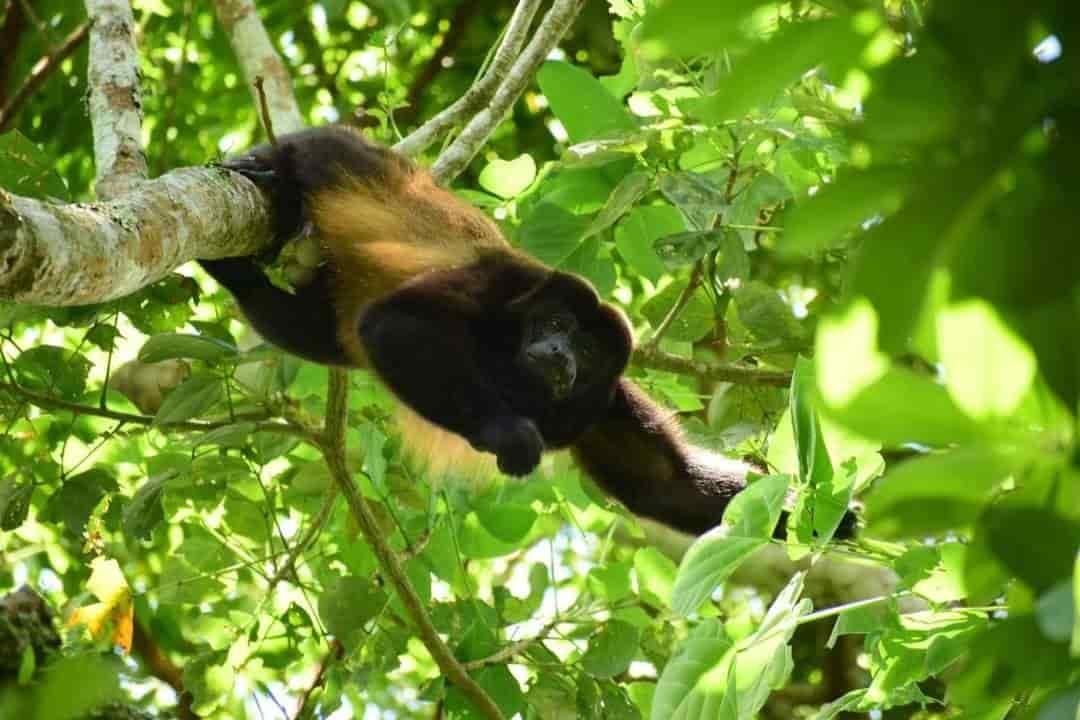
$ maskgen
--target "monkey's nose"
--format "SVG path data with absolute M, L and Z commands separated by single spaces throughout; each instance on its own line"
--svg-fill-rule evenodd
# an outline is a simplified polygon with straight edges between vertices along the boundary
M 556 349 L 549 347 L 543 343 L 538 343 L 528 349 L 526 354 L 532 364 L 543 378 L 555 400 L 561 400 L 568 396 L 573 388 L 576 377 L 576 363 L 573 357 Z

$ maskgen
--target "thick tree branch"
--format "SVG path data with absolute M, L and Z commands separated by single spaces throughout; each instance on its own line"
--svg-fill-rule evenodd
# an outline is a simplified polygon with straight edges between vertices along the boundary
M 193 695 L 187 692 L 183 683 L 183 672 L 163 651 L 156 640 L 140 622 L 134 622 L 132 650 L 142 661 L 148 673 L 170 686 L 176 693 L 178 698 L 177 713 L 180 720 L 198 720 L 198 716 L 192 710 Z
M 135 25 L 130 3 L 125 0 L 86 0 L 86 8 L 91 23 L 88 68 L 90 115 L 93 127 L 97 196 L 104 200 L 116 198 L 134 189 L 148 174 L 147 160 L 141 143 L 142 110 L 139 79 L 139 59 L 135 39 Z
M 508 113 L 534 76 L 537 70 L 571 26 L 586 0 L 556 0 L 541 22 L 533 38 L 504 77 L 489 103 L 474 116 L 455 140 L 440 156 L 431 169 L 432 174 L 438 182 L 445 184 L 462 172 Z
M 54 70 L 79 47 L 89 34 L 90 24 L 84 23 L 67 36 L 61 45 L 36 62 L 29 75 L 21 85 L 0 108 L 0 133 L 9 129 L 22 107 L 33 95 Z
M 491 100 L 502 80 L 510 70 L 525 44 L 530 26 L 542 0 L 520 0 L 505 30 L 501 41 L 490 65 L 478 80 L 459 99 L 395 145 L 395 150 L 407 156 L 416 156 L 441 137 L 447 130 L 465 121 Z
M 398 558 L 384 536 L 370 507 L 358 490 L 347 467 L 345 453 L 345 437 L 349 384 L 347 370 L 332 368 L 329 372 L 330 377 L 326 415 L 326 430 L 323 445 L 323 452 L 335 483 L 346 499 L 349 509 L 376 556 L 385 578 L 394 588 L 414 625 L 419 637 L 448 681 L 458 687 L 470 700 L 481 714 L 490 720 L 503 720 L 503 714 L 491 698 L 468 674 L 438 633 L 423 602 L 414 589 Z
M 255 91 L 256 78 L 261 78 L 274 131 L 280 135 L 301 129 L 304 124 L 302 116 L 295 99 L 291 75 L 278 54 L 257 12 L 253 0 L 213 0 L 217 16 L 228 37 L 249 88 L 253 94 L 254 107 L 258 108 L 260 103 Z
M 14 67 L 24 29 L 27 25 L 25 11 L 21 4 L 15 0 L 8 0 L 4 5 L 4 21 L 0 28 L 0 107 L 4 107 L 7 103 L 7 90 L 11 72 Z
M 96 303 L 128 295 L 160 279 L 189 259 L 228 257 L 255 253 L 268 241 L 270 213 L 266 199 L 251 182 L 235 174 L 212 168 L 185 168 L 140 185 L 138 189 L 110 203 L 60 205 L 12 195 L 0 189 L 0 298 L 55 307 Z

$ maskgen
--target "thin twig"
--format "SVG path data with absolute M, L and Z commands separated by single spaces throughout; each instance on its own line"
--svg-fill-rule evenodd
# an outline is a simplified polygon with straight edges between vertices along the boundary
M 438 633 L 427 610 L 404 570 L 399 559 L 380 530 L 376 518 L 367 502 L 358 490 L 347 467 L 345 455 L 345 437 L 349 383 L 347 369 L 331 368 L 326 413 L 326 427 L 323 439 L 322 450 L 333 479 L 345 497 L 351 513 L 377 558 L 384 577 L 394 588 L 423 643 L 448 681 L 455 685 L 468 697 L 479 712 L 490 720 L 503 720 L 504 716 L 492 699 L 468 674 Z
M 106 409 L 101 407 L 70 402 L 43 393 L 39 393 L 10 382 L 0 384 L 0 392 L 5 392 L 17 396 L 42 409 L 73 412 L 77 414 L 103 418 L 146 426 L 155 426 L 155 417 Z M 266 413 L 242 413 L 229 420 L 217 422 L 203 421 L 185 421 L 156 424 L 157 429 L 164 431 L 209 431 L 243 421 L 253 422 L 253 432 L 275 432 L 294 436 L 313 444 L 317 442 L 314 431 L 292 422 L 265 420 L 270 416 Z
M 526 42 L 529 28 L 542 0 L 520 0 L 504 32 L 503 37 L 490 65 L 482 75 L 458 100 L 437 114 L 394 146 L 395 150 L 407 156 L 416 156 L 436 141 L 450 128 L 464 121 L 491 100 L 503 78 L 510 70 Z
M 155 639 L 141 622 L 134 622 L 132 650 L 142 661 L 149 674 L 165 683 L 174 690 L 178 698 L 177 715 L 181 720 L 198 720 L 198 716 L 192 711 L 193 696 L 186 689 L 183 682 L 183 672 L 164 652 Z
M 485 657 L 463 663 L 464 668 L 471 671 L 480 669 L 489 665 L 502 664 L 507 662 L 526 650 L 534 644 L 543 641 L 546 637 L 562 620 L 553 620 L 542 628 L 535 636 L 516 641 Z
M 338 488 L 334 485 L 326 492 L 323 504 L 311 520 L 306 532 L 299 541 L 295 544 L 274 576 L 270 579 L 268 592 L 273 592 L 274 588 L 287 576 L 294 573 L 295 566 L 298 560 L 314 542 L 331 516 L 339 494 Z
M 584 5 L 586 0 L 555 0 L 554 4 L 542 20 L 531 41 L 506 74 L 487 106 L 477 113 L 454 141 L 440 156 L 431 168 L 431 172 L 436 181 L 445 185 L 464 170 L 507 114 L 533 78 L 537 70 L 571 26 Z
M 89 33 L 90 23 L 84 23 L 67 36 L 60 46 L 37 61 L 25 80 L 0 109 L 0 133 L 9 129 L 21 108 L 56 68 L 80 46 Z
M 261 119 L 269 144 L 273 146 L 277 146 L 277 138 L 273 128 L 273 123 L 264 87 L 264 81 L 262 76 L 257 76 L 253 82 L 259 104 L 259 108 Z
M 325 684 L 327 672 L 333 664 L 340 661 L 345 656 L 344 647 L 336 638 L 329 641 L 329 650 L 320 665 L 313 681 L 304 691 L 298 702 L 297 710 L 294 716 L 295 720 L 301 720 L 304 716 L 308 704 L 313 693 Z
M 760 369 L 728 364 L 709 363 L 685 358 L 656 349 L 643 347 L 636 350 L 633 356 L 633 361 L 636 366 L 695 376 L 704 380 L 730 382 L 735 384 L 758 385 L 777 387 L 789 387 L 791 380 L 791 373 L 786 371 Z
M 642 350 L 647 352 L 656 348 L 663 336 L 689 302 L 693 294 L 701 284 L 703 276 L 704 264 L 702 260 L 698 260 L 693 267 L 687 286 L 682 291 L 676 301 L 648 341 L 643 345 Z

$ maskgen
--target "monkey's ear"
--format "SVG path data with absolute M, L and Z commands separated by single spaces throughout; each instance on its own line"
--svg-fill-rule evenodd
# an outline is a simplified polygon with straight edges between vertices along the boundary
M 596 309 L 600 303 L 599 297 L 590 284 L 577 276 L 559 271 L 553 271 L 545 280 L 511 301 L 508 306 L 512 312 L 523 312 L 537 305 L 547 303 L 560 303 L 575 312 L 582 312 Z

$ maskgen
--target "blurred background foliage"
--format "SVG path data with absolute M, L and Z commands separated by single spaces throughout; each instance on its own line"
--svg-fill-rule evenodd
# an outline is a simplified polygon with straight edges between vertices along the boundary
M 455 189 L 500 221 L 513 241 L 544 261 L 581 273 L 631 317 L 641 348 L 632 376 L 679 415 L 695 442 L 767 463 L 771 472 L 729 509 L 722 527 L 686 552 L 603 499 L 563 456 L 554 458 L 526 483 L 435 482 L 402 451 L 389 398 L 365 373 L 355 373 L 349 439 L 356 474 L 438 628 L 509 718 L 625 718 L 1076 718 L 1080 701 L 1080 507 L 1076 423 L 1080 390 L 1080 253 L 1074 244 L 1080 183 L 1080 12 L 1070 0 L 790 0 L 613 0 L 587 3 L 577 24 Z M 0 624 L 0 716 L 70 719 L 115 701 L 128 713 L 185 717 L 474 717 L 474 710 L 438 673 L 330 484 L 322 459 L 300 438 L 264 429 L 267 417 L 315 418 L 325 410 L 325 371 L 251 344 L 227 297 L 188 265 L 176 276 L 116 303 L 64 310 L 1 305 L 0 591 L 31 585 L 48 605 L 9 595 Z M 459 96 L 476 76 L 514 6 L 509 2 L 415 0 L 259 1 L 260 14 L 290 68 L 308 123 L 346 122 L 390 143 Z M 86 44 L 79 44 L 14 105 L 36 64 L 80 31 L 86 16 L 70 2 L 9 0 L 0 27 L 0 187 L 19 194 L 81 202 L 92 198 L 91 133 L 85 110 Z M 207 162 L 260 140 L 253 103 L 210 6 L 185 0 L 134 1 L 143 61 L 145 136 L 152 172 Z M 811 609 L 799 573 L 782 589 L 742 589 L 726 581 L 772 543 L 794 558 L 840 557 L 849 596 Z M 842 509 L 854 495 L 864 499 L 866 524 L 857 543 L 829 543 Z M 767 538 L 785 496 L 792 507 L 786 544 Z M 897 586 L 869 593 L 858 582 L 889 570 Z M 744 380 L 793 371 L 791 389 Z M 67 627 L 62 647 L 41 616 L 55 611 Z M 719 371 L 733 363 L 748 372 L 733 382 Z

